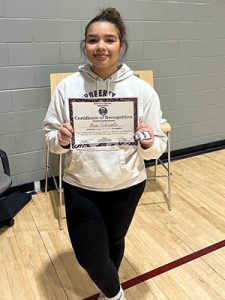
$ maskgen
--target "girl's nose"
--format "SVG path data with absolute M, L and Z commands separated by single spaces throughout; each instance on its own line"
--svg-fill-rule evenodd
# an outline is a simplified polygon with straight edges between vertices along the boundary
M 102 49 L 106 48 L 105 47 L 105 42 L 101 40 L 100 40 L 97 45 L 97 48 Z

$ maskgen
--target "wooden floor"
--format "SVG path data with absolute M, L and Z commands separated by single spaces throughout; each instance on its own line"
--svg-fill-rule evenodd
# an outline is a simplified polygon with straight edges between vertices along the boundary
M 127 237 L 126 250 L 120 273 L 122 282 L 151 270 L 225 239 L 225 150 L 172 162 L 173 180 L 173 194 L 172 211 L 168 210 L 165 201 L 166 179 L 159 179 L 155 181 L 149 181 L 136 213 L 135 217 Z M 56 203 L 57 193 L 53 191 L 46 196 L 42 193 L 33 196 L 32 201 L 16 216 L 14 227 L 0 230 L 0 300 L 30 300 L 36 299 L 47 300 L 82 299 L 98 292 L 95 286 L 77 263 L 72 250 L 64 221 L 64 230 L 59 230 L 54 208 Z M 125 291 L 127 300 L 148 300 L 152 299 L 165 300 L 202 300 L 212 299 L 214 300 L 225 299 L 225 247 L 222 248 L 144 282 Z

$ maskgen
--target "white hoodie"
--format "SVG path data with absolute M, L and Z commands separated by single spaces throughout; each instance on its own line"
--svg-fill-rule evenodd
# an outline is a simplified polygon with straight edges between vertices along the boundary
M 56 88 L 48 109 L 44 122 L 46 134 L 46 141 L 51 152 L 61 154 L 66 154 L 63 180 L 72 185 L 91 190 L 104 191 L 110 191 L 122 189 L 140 183 L 146 179 L 146 174 L 144 160 L 158 159 L 165 150 L 166 146 L 166 136 L 161 132 L 160 128 L 161 112 L 159 99 L 154 89 L 146 82 L 135 76 L 132 71 L 126 64 L 122 64 L 121 68 L 115 73 L 105 80 L 102 79 L 92 72 L 89 64 L 79 67 L 79 72 L 74 73 L 61 81 Z M 72 150 L 61 147 L 58 140 L 58 130 L 62 123 L 70 123 L 68 103 L 68 98 L 89 98 L 92 97 L 137 97 L 138 101 L 138 118 L 144 123 L 148 124 L 152 127 L 155 134 L 162 137 L 155 137 L 153 146 L 144 150 L 140 145 L 130 146 L 110 146 L 77 148 Z

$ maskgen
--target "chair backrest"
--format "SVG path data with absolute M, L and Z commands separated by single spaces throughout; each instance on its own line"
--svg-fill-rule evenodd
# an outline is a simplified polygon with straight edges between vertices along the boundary
M 134 74 L 140 78 L 144 80 L 154 87 L 153 72 L 152 70 L 142 70 L 138 71 L 134 71 Z M 167 133 L 171 132 L 171 125 L 166 121 L 160 124 L 160 126 L 161 130 L 165 133 Z
M 55 89 L 58 83 L 63 79 L 69 75 L 73 73 L 53 73 L 51 74 L 50 75 L 50 88 L 51 96 L 52 96 Z
M 140 78 L 144 80 L 150 84 L 152 86 L 154 86 L 153 75 L 153 71 L 151 70 L 135 70 L 134 72 L 134 76 L 135 75 Z
M 4 173 L 3 174 L 0 169 L 0 196 L 1 198 L 5 192 L 9 189 L 12 183 L 12 180 L 10 176 L 10 169 L 9 164 L 8 157 L 6 153 L 6 152 L 1 149 L 0 150 L 0 157 Z
M 50 75 L 50 84 L 51 96 L 52 96 L 55 89 L 55 88 L 60 81 L 72 73 L 53 73 L 51 74 Z M 153 71 L 149 70 L 142 70 L 138 71 L 139 70 L 135 71 L 134 70 L 134 74 L 140 78 L 146 81 L 153 86 L 154 86 L 153 79 Z

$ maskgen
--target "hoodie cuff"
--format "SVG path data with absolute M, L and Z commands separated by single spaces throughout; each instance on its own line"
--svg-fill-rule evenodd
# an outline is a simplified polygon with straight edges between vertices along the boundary
M 155 138 L 155 140 L 153 144 L 150 148 L 144 149 L 141 146 L 139 142 L 138 145 L 138 150 L 139 154 L 142 158 L 142 159 L 146 160 L 157 159 L 165 152 L 166 148 L 166 141 L 164 141 L 158 138 Z
M 70 152 L 70 145 L 69 145 L 65 147 L 61 146 L 59 143 L 57 136 L 55 136 L 55 137 L 51 139 L 51 140 L 47 142 L 50 152 L 57 154 L 63 154 L 68 152 L 69 150 Z

